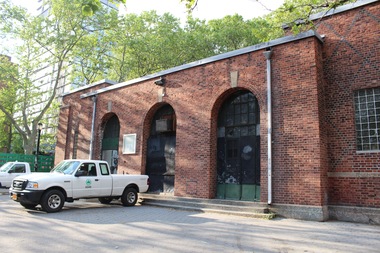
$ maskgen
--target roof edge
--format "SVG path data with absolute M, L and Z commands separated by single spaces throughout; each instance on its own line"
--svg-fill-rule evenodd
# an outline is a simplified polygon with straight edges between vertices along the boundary
M 336 14 L 347 11 L 357 8 L 373 3 L 378 2 L 378 0 L 358 0 L 358 1 L 351 3 L 346 4 L 330 10 L 326 12 L 321 12 L 314 14 L 311 15 L 309 19 L 310 20 L 312 21 Z
M 316 37 L 323 44 L 323 39 L 315 30 L 310 30 L 296 35 L 292 35 L 283 37 L 273 40 L 240 49 L 217 55 L 213 56 L 189 63 L 158 72 L 138 78 L 126 81 L 127 82 L 120 83 L 91 92 L 87 93 L 81 95 L 80 98 L 84 98 L 89 97 L 105 92 L 131 85 L 144 81 L 159 77 L 184 70 L 218 61 L 237 56 L 272 47 L 300 40 L 311 37 Z
M 116 84 L 117 82 L 111 80 L 105 79 L 103 79 L 96 82 L 83 86 L 80 87 L 69 91 L 59 95 L 61 96 L 59 97 L 65 97 L 63 96 L 69 95 L 76 92 L 90 88 L 91 88 L 100 84 L 102 84 L 106 83 L 112 85 Z

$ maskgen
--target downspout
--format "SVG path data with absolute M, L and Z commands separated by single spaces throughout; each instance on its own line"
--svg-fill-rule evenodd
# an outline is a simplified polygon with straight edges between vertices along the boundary
M 93 107 L 92 119 L 91 126 L 91 137 L 90 141 L 89 156 L 90 161 L 93 157 L 93 146 L 94 138 L 95 132 L 94 134 L 95 124 L 96 111 L 97 101 L 97 97 L 95 94 L 93 97 L 92 95 Z
M 267 97 L 268 127 L 267 125 L 268 131 L 268 151 L 267 149 L 268 157 L 268 165 L 267 163 L 268 169 L 268 204 L 270 205 L 272 202 L 272 109 L 271 88 L 271 65 L 272 47 L 268 47 L 264 53 L 265 58 L 266 56 L 267 70 Z

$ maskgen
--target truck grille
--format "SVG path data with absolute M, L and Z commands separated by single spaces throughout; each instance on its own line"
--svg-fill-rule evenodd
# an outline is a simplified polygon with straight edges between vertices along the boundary
M 21 180 L 13 180 L 13 189 L 18 190 L 24 190 L 27 184 L 27 181 Z

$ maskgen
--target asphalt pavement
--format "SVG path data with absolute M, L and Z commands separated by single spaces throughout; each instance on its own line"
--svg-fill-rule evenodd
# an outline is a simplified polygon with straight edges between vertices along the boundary
M 73 203 L 66 203 L 64 209 L 58 213 L 45 213 L 40 210 L 26 210 L 19 203 L 12 201 L 3 189 L 0 189 L 0 240 L 1 252 L 52 252 L 56 253 L 65 252 L 144 252 L 245 252 L 353 252 L 380 252 L 380 226 L 336 221 L 318 222 L 279 218 L 271 220 L 265 220 L 227 215 L 175 210 L 174 209 L 140 205 L 132 207 L 123 207 L 116 201 L 109 205 L 103 205 L 95 201 L 77 201 Z

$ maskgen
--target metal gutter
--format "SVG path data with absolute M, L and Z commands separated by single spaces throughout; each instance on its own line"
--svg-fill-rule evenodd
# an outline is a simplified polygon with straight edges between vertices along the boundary
M 268 204 L 270 205 L 272 202 L 272 108 L 271 87 L 271 64 L 272 48 L 267 48 L 267 49 L 264 53 L 265 59 L 266 57 L 267 69 L 267 105 L 268 123 L 267 121 L 268 127 L 267 125 L 268 131 L 268 138 L 267 145 L 268 151 L 267 149 L 268 157 L 267 165 L 268 167 Z
M 116 84 L 117 82 L 111 80 L 105 79 L 92 83 L 91 84 L 80 87 L 67 92 L 63 93 L 58 96 L 63 97 L 65 97 L 64 96 L 72 94 L 76 92 L 77 92 L 94 87 L 100 84 L 102 84 L 106 83 L 112 85 Z
M 90 160 L 93 159 L 93 145 L 95 133 L 94 134 L 95 128 L 95 121 L 96 113 L 97 101 L 97 97 L 95 94 L 92 98 L 93 104 L 92 122 L 91 123 L 91 136 L 90 143 L 89 154 L 89 158 Z

